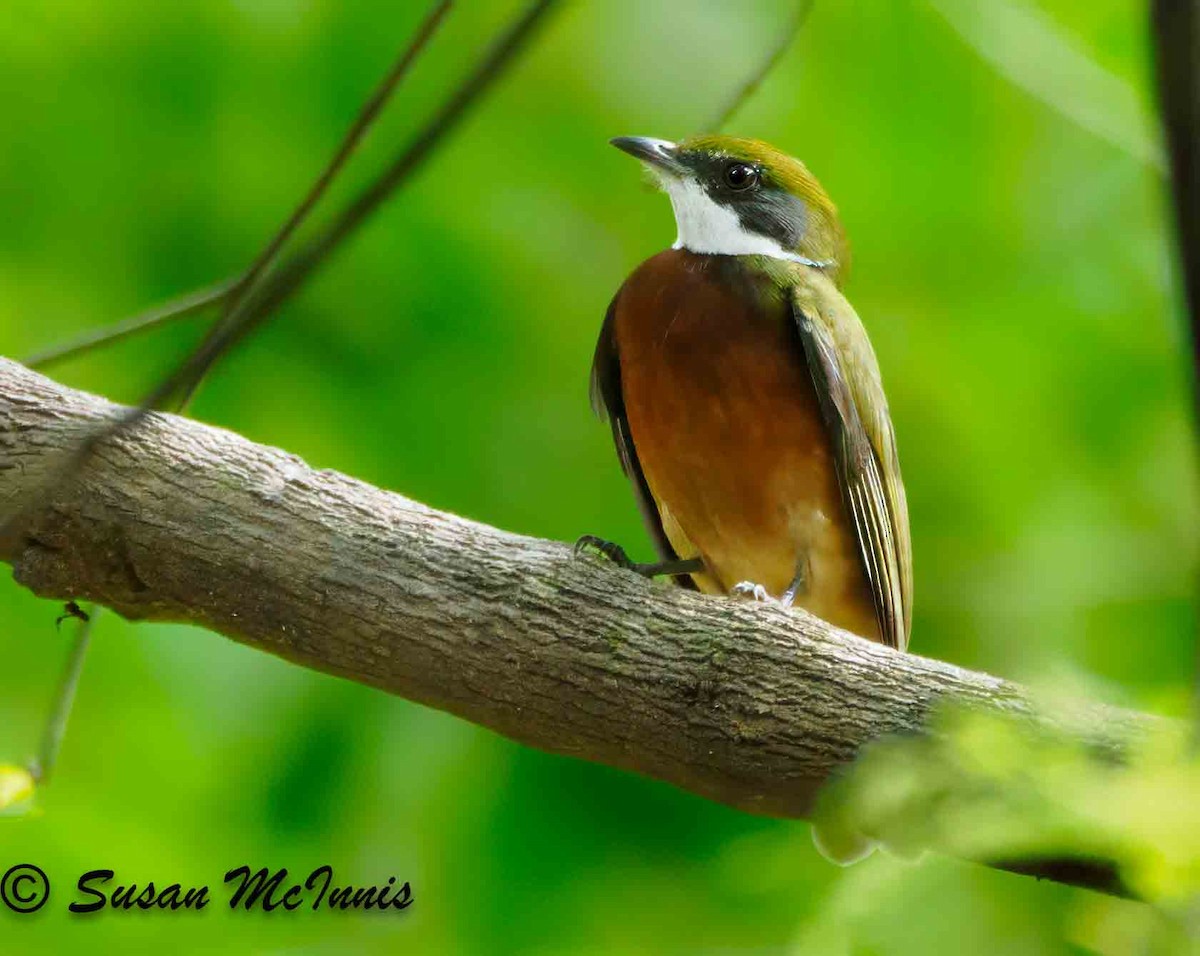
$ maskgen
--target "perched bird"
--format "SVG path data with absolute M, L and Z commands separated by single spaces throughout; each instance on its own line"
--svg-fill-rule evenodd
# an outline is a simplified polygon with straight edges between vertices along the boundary
M 677 144 L 645 137 L 614 138 L 611 144 L 641 160 L 671 200 L 678 229 L 678 241 L 639 266 L 622 285 L 608 310 L 595 351 L 591 384 L 593 407 L 609 419 L 618 453 L 662 560 L 656 565 L 634 565 L 619 546 L 588 535 L 580 541 L 645 574 L 674 574 L 679 583 L 713 594 L 735 593 L 802 607 L 835 625 L 902 650 L 907 647 L 911 618 L 912 571 L 908 515 L 892 426 L 875 356 L 859 317 L 839 289 L 848 251 L 836 208 L 804 164 L 761 141 L 706 135 Z

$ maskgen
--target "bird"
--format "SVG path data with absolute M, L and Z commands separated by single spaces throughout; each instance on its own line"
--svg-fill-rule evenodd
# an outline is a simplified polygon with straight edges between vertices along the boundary
M 674 244 L 640 264 L 622 284 L 606 312 L 593 358 L 590 391 L 593 409 L 610 423 L 615 448 L 661 560 L 635 564 L 620 545 L 590 534 L 578 539 L 578 549 L 595 548 L 621 565 L 648 576 L 667 574 L 681 587 L 801 608 L 852 634 L 904 651 L 911 631 L 912 559 L 908 511 L 892 423 L 876 357 L 862 322 L 842 291 L 849 248 L 835 205 L 805 164 L 764 141 L 706 134 L 678 142 L 640 136 L 611 139 L 612 145 L 640 160 L 673 207 L 678 236 Z

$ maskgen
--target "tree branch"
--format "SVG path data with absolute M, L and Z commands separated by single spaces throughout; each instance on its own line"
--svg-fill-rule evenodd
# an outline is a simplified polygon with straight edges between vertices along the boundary
M 0 359 L 0 509 L 27 515 L 0 540 L 0 558 L 12 564 L 16 580 L 45 598 L 94 600 L 132 619 L 191 622 L 310 668 L 336 674 L 458 715 L 529 745 L 639 772 L 746 811 L 785 817 L 806 817 L 821 784 L 848 764 L 865 744 L 886 734 L 920 732 L 933 705 L 950 697 L 998 713 L 1021 716 L 1117 755 L 1155 727 L 1155 718 L 1089 704 L 1070 718 L 1037 717 L 1023 689 L 1004 680 L 868 643 L 800 612 L 707 597 L 656 585 L 591 559 L 573 559 L 569 546 L 508 533 L 435 510 L 213 427 L 159 413 L 99 444 L 77 481 L 59 485 L 45 501 L 46 476 L 63 454 L 125 410 Z M 1015 861 L 1005 865 L 1048 878 L 1113 890 L 1113 869 L 1064 868 L 1064 861 Z

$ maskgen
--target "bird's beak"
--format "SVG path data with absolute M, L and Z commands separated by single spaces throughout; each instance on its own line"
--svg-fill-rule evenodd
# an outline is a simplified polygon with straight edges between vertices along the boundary
M 642 161 L 655 170 L 677 176 L 686 173 L 686 167 L 679 161 L 677 144 L 664 140 L 647 137 L 618 137 L 609 141 L 612 145 Z

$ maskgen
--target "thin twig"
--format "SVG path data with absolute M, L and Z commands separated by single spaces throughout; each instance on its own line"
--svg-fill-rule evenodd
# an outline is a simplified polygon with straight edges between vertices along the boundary
M 281 251 L 312 212 L 374 124 L 401 81 L 426 47 L 452 6 L 452 0 L 441 0 L 422 22 L 419 28 L 362 108 L 331 159 L 294 211 L 258 255 L 240 279 L 225 305 L 221 319 L 209 330 L 205 341 L 215 338 L 226 324 L 230 324 L 254 289 L 277 259 Z M 179 405 L 186 407 L 203 377 L 202 373 L 183 387 Z M 149 403 L 149 407 L 158 407 L 158 402 Z
M 200 312 L 225 300 L 237 283 L 238 279 L 229 279 L 194 291 L 142 313 L 102 329 L 89 330 L 70 342 L 48 348 L 29 357 L 24 363 L 27 367 L 42 370 L 54 364 L 86 353 L 100 347 L 115 344 L 125 339 Z
M 799 34 L 815 4 L 815 0 L 799 0 L 778 41 L 765 58 L 739 89 L 711 123 L 707 129 L 712 132 L 720 132 L 740 109 L 755 93 L 769 74 L 773 71 Z
M 44 785 L 50 777 L 56 765 L 71 713 L 95 621 L 101 609 L 95 605 L 82 612 L 79 618 L 72 646 L 65 664 L 44 730 L 39 752 L 30 768 L 30 774 L 39 786 Z
M 453 5 L 453 0 L 441 0 L 422 22 L 416 33 L 361 109 L 331 160 L 311 187 L 308 193 L 249 268 L 241 285 L 247 288 L 252 287 L 275 260 L 282 248 L 307 218 L 346 164 L 374 124 L 401 81 L 426 47 Z M 232 312 L 241 303 L 239 294 L 228 311 Z
M 130 318 L 103 329 L 88 331 L 75 340 L 37 353 L 24 363 L 28 367 L 41 369 L 57 362 L 107 346 L 195 314 L 212 305 L 225 303 L 222 320 L 235 310 L 247 292 L 272 265 L 285 245 L 305 221 L 356 150 L 414 61 L 428 43 L 453 4 L 453 0 L 442 0 L 427 16 L 414 38 L 410 41 L 363 106 L 335 153 L 302 200 L 243 273 L 236 277 L 187 294 L 141 315 Z
M 115 427 L 130 427 L 169 395 L 189 392 L 193 386 L 222 357 L 274 313 L 376 210 L 428 160 L 483 94 L 496 81 L 524 47 L 557 0 L 535 0 L 493 47 L 487 56 L 414 140 L 338 217 L 303 250 L 255 288 L 249 290 L 235 311 L 169 376 Z

